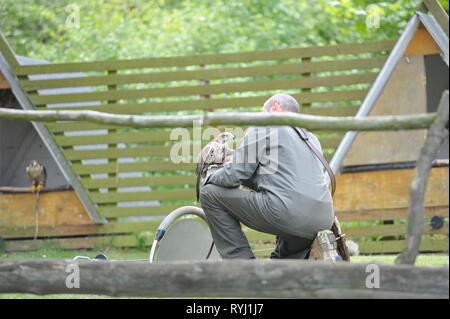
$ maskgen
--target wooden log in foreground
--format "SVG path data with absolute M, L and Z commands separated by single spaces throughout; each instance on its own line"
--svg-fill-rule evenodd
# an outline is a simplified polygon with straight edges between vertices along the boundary
M 231 297 L 282 298 L 449 298 L 449 267 L 435 268 L 418 267 L 403 265 L 399 266 L 377 264 L 333 263 L 291 260 L 235 260 L 190 262 L 186 261 L 149 263 L 128 261 L 78 261 L 55 259 L 25 259 L 21 260 L 0 260 L 0 293 L 67 294 L 96 294 L 114 296 L 183 297 Z M 75 275 L 77 266 L 79 271 L 79 288 L 67 288 L 66 281 L 76 285 Z M 379 275 L 379 288 L 367 288 L 366 284 L 377 286 L 377 271 Z

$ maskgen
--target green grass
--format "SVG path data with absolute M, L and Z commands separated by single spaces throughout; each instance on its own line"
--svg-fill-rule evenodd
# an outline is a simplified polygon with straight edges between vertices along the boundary
M 423 254 L 419 255 L 416 261 L 416 266 L 433 267 L 439 267 L 449 265 L 449 254 Z M 357 263 L 368 263 L 375 262 L 383 264 L 394 264 L 397 255 L 375 255 L 371 256 L 356 256 L 351 258 L 351 261 Z
M 79 255 L 85 256 L 89 257 L 94 258 L 97 254 L 102 253 L 108 256 L 108 258 L 120 260 L 145 259 L 149 258 L 149 249 L 144 249 L 134 248 L 130 249 L 110 248 L 104 248 L 106 249 L 90 250 L 85 249 L 69 250 L 46 249 L 30 252 L 16 252 L 6 253 L 0 254 L 0 259 L 14 259 L 37 258 L 46 258 L 71 259 Z
M 108 248 L 101 250 L 68 250 L 46 249 L 34 252 L 22 252 L 6 253 L 0 254 L 0 259 L 14 259 L 37 258 L 64 258 L 71 259 L 78 255 L 87 256 L 93 258 L 98 253 L 104 253 L 111 259 L 122 260 L 143 259 L 147 259 L 149 255 L 149 249 L 139 249 L 135 248 L 129 249 Z M 0 294 L 0 299 L 103 299 L 112 297 L 97 295 L 78 295 L 72 294 L 50 295 L 41 296 L 30 294 Z M 416 264 L 418 266 L 439 267 L 449 265 L 449 254 L 423 254 L 418 257 Z M 397 255 L 374 255 L 370 256 L 362 256 L 352 257 L 352 262 L 359 263 L 368 263 L 375 262 L 385 264 L 393 264 Z

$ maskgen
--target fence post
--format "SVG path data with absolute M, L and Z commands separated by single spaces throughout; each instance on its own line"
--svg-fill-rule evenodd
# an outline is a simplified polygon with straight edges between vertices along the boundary
M 448 91 L 444 91 L 440 100 L 437 112 L 437 117 L 428 130 L 426 139 L 422 148 L 416 165 L 415 174 L 411 184 L 409 205 L 408 212 L 408 229 L 406 243 L 404 250 L 396 259 L 396 264 L 409 264 L 414 265 L 420 248 L 421 238 L 424 225 L 424 201 L 425 193 L 428 177 L 433 161 L 436 157 L 446 134 L 448 134 L 449 106 L 449 102 Z

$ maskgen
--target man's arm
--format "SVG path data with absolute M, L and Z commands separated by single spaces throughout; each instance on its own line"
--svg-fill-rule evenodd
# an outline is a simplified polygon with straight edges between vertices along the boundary
M 217 170 L 206 179 L 205 184 L 210 183 L 225 187 L 236 187 L 240 186 L 242 182 L 250 179 L 258 167 L 262 152 L 265 152 L 266 137 L 268 128 L 262 127 L 252 127 L 248 129 L 241 145 L 237 148 L 229 162 L 225 163 L 223 167 Z

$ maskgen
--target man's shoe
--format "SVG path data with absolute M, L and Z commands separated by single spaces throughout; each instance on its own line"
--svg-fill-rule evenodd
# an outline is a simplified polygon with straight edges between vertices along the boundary
M 337 251 L 337 243 L 336 238 L 334 234 L 331 230 L 322 230 L 324 231 L 319 231 L 312 245 L 309 258 L 311 260 L 328 260 L 334 262 L 342 260 Z

